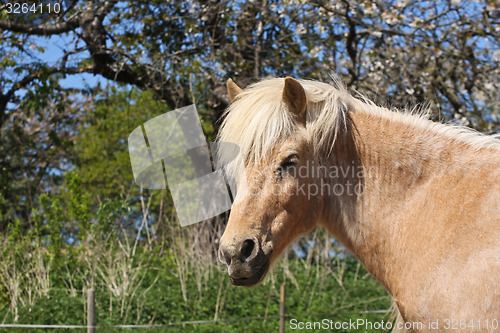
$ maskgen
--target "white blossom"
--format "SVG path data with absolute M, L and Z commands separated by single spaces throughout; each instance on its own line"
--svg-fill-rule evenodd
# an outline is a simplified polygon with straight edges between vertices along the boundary
M 304 26 L 304 25 L 300 23 L 298 24 L 297 25 L 297 26 L 295 30 L 295 34 L 300 35 L 306 34 L 307 30 Z

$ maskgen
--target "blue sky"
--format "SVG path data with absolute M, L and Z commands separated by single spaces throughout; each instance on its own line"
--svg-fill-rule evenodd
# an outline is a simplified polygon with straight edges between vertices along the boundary
M 72 39 L 67 35 L 61 35 L 63 36 L 41 37 L 33 37 L 33 41 L 39 46 L 44 48 L 44 52 L 33 52 L 39 60 L 50 66 L 55 66 L 60 65 L 60 62 L 64 54 L 64 49 L 67 44 L 72 46 Z M 106 79 L 99 75 L 85 73 L 80 74 L 68 75 L 65 79 L 61 79 L 60 83 L 63 88 L 83 88 L 87 86 L 94 87 L 99 83 L 103 86 L 110 84 L 114 84 L 114 82 Z M 82 53 L 86 57 L 90 56 L 86 51 Z

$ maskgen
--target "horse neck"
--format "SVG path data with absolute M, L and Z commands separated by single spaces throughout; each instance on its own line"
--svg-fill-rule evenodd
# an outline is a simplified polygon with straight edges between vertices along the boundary
M 393 295 L 397 295 L 402 286 L 401 273 L 413 259 L 409 257 L 405 247 L 408 242 L 419 240 L 409 239 L 410 235 L 401 234 L 401 229 L 411 233 L 411 223 L 417 222 L 408 218 L 409 205 L 419 199 L 426 200 L 422 197 L 422 191 L 433 178 L 444 172 L 451 172 L 451 168 L 461 168 L 472 159 L 472 148 L 458 141 L 454 142 L 436 131 L 398 120 L 362 112 L 350 112 L 349 117 L 351 125 L 348 129 L 349 135 L 338 135 L 334 150 L 329 159 L 330 166 L 355 169 L 357 173 L 346 172 L 347 177 L 342 177 L 333 182 L 344 182 L 349 181 L 357 185 L 359 195 L 328 196 L 325 206 L 325 218 L 322 222 L 346 247 L 358 257 L 372 274 L 385 285 Z M 361 169 L 363 177 L 358 177 Z

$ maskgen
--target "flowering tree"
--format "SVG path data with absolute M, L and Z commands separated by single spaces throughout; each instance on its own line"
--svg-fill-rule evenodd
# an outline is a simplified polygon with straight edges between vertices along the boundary
M 268 75 L 303 77 L 328 81 L 331 74 L 337 75 L 349 86 L 385 105 L 403 107 L 417 104 L 430 105 L 433 118 L 467 125 L 485 132 L 500 131 L 499 105 L 500 17 L 498 0 L 466 1 L 450 0 L 428 1 L 399 0 L 283 1 L 273 0 L 233 1 L 227 0 L 155 1 L 85 1 L 58 1 L 60 11 L 41 12 L 38 6 L 16 13 L 9 4 L 0 5 L 1 53 L 0 66 L 0 191 L 7 207 L 29 206 L 29 198 L 40 190 L 41 180 L 49 176 L 50 170 L 67 168 L 73 137 L 84 110 L 90 109 L 73 105 L 82 102 L 81 93 L 92 98 L 96 92 L 92 88 L 67 89 L 60 86 L 59 80 L 69 75 L 91 74 L 153 92 L 172 109 L 196 102 L 206 124 L 214 124 L 228 103 L 224 81 L 231 76 L 241 87 Z M 53 9 L 57 1 L 46 1 Z M 16 179 L 22 181 L 18 187 L 13 185 Z

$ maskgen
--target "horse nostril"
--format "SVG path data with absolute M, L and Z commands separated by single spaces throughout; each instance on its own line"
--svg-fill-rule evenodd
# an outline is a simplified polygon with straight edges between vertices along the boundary
M 241 250 L 241 253 L 244 259 L 247 259 L 251 255 L 255 245 L 255 243 L 252 239 L 248 239 L 243 242 Z
M 229 263 L 224 252 L 222 248 L 222 246 L 220 246 L 218 252 L 218 258 L 220 262 L 226 265 L 230 264 Z

